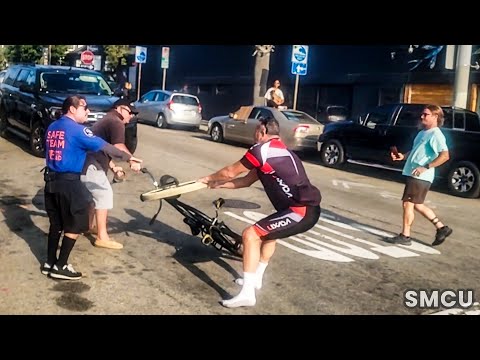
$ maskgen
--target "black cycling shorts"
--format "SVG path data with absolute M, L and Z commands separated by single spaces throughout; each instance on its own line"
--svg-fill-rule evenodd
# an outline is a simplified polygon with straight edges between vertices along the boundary
M 320 216 L 321 212 L 320 206 L 303 206 L 299 207 L 291 207 L 285 210 L 279 211 L 259 221 L 253 225 L 256 231 L 262 240 L 269 240 L 280 239 L 305 232 L 313 227 L 317 222 Z
M 56 229 L 62 230 L 66 233 L 79 234 L 89 229 L 89 213 L 93 206 L 93 199 L 90 193 L 86 188 L 84 184 L 79 180 L 70 181 L 66 180 L 56 180 L 52 192 L 45 191 L 45 206 L 51 225 Z

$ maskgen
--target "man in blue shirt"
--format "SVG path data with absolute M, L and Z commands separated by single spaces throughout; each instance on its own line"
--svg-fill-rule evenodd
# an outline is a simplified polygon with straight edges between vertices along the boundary
M 67 263 L 70 254 L 80 233 L 89 229 L 89 209 L 92 204 L 92 198 L 89 192 L 80 180 L 80 176 L 85 160 L 87 151 L 104 151 L 111 156 L 128 161 L 140 162 L 142 161 L 116 148 L 102 139 L 93 135 L 92 131 L 81 124 L 86 121 L 89 110 L 85 97 L 78 95 L 67 97 L 62 106 L 62 117 L 50 124 L 46 131 L 46 168 L 44 176 L 45 180 L 45 206 L 50 222 L 48 241 L 47 260 L 43 265 L 41 269 L 42 274 L 49 275 L 53 278 L 75 280 L 82 278 L 82 274 L 74 269 L 72 265 Z M 59 254 L 57 259 L 57 250 L 62 231 L 64 235 Z
M 443 111 L 440 106 L 432 105 L 428 105 L 424 108 L 421 119 L 423 130 L 419 132 L 414 140 L 413 147 L 411 151 L 405 154 L 400 153 L 396 151 L 391 152 L 392 161 L 400 161 L 406 159 L 402 174 L 406 177 L 406 184 L 402 198 L 403 204 L 403 225 L 402 232 L 395 237 L 384 239 L 388 242 L 406 245 L 411 245 L 410 232 L 414 219 L 414 209 L 434 224 L 437 230 L 435 239 L 432 244 L 434 246 L 439 245 L 444 242 L 446 238 L 452 234 L 452 229 L 442 223 L 431 209 L 424 205 L 426 195 L 430 188 L 435 176 L 434 169 L 449 160 L 449 153 L 445 137 L 439 127 L 443 125 L 444 119 Z

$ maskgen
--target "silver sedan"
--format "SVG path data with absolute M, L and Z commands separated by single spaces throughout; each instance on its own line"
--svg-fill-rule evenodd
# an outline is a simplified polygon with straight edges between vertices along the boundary
M 302 151 L 309 150 L 316 151 L 316 143 L 323 130 L 323 125 L 309 115 L 303 112 L 290 109 L 280 109 L 263 106 L 244 106 L 234 113 L 224 116 L 213 117 L 208 124 L 208 131 L 213 141 L 220 142 L 227 140 L 233 141 L 249 145 L 253 145 L 254 141 L 254 132 L 260 118 L 274 118 L 279 122 L 280 128 L 280 137 L 289 149 L 296 151 Z

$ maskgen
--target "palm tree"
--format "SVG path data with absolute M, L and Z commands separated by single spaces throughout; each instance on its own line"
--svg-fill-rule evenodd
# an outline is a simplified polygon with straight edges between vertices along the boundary
M 253 100 L 253 104 L 257 106 L 260 105 L 264 105 L 264 95 L 267 89 L 267 84 L 269 71 L 270 61 L 270 53 L 274 51 L 274 45 L 255 45 L 255 50 L 252 56 L 256 56 L 255 62 L 254 77 Z

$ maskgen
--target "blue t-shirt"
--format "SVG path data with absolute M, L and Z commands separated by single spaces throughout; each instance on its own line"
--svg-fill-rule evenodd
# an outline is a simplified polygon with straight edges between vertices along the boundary
M 414 140 L 413 147 L 409 154 L 402 172 L 403 175 L 413 177 L 422 180 L 433 182 L 435 175 L 435 169 L 433 168 L 428 169 L 419 176 L 413 176 L 412 173 L 415 168 L 419 167 L 423 167 L 430 163 L 439 156 L 440 152 L 448 150 L 445 137 L 440 128 L 436 127 L 428 130 L 423 130 L 418 133 Z
M 81 173 L 86 157 L 87 151 L 99 151 L 108 143 L 100 138 L 95 136 L 90 129 L 76 122 L 72 119 L 66 116 L 62 116 L 61 118 L 53 122 L 48 128 L 45 135 L 46 147 L 46 164 L 49 169 L 56 172 L 66 172 Z

